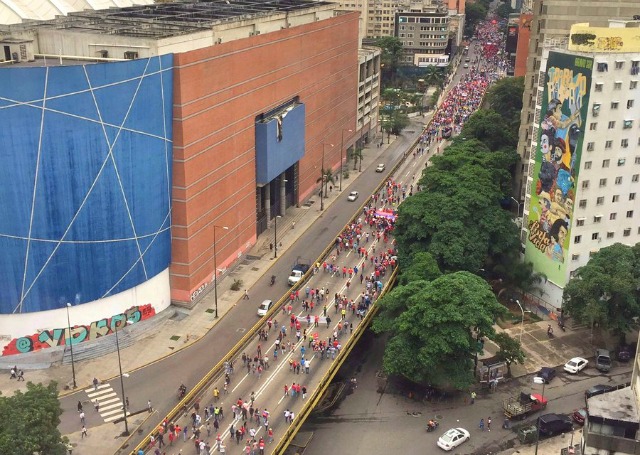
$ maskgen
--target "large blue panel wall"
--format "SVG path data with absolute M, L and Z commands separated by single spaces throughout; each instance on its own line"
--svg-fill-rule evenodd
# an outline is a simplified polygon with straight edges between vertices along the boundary
M 275 118 L 256 123 L 256 180 L 258 184 L 267 184 L 303 157 L 305 149 L 305 104 L 297 104 L 282 119 L 281 140 L 278 140 L 277 120 Z
M 83 303 L 118 293 L 142 283 L 168 267 L 170 260 L 172 129 L 172 54 L 159 57 L 114 63 L 56 67 L 0 68 L 0 302 L 0 313 L 22 313 L 61 308 L 68 302 Z

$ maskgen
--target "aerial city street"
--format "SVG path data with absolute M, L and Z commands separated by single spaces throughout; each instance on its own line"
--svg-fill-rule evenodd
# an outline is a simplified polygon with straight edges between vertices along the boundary
M 7 282 L 0 295 L 3 346 L 0 407 L 7 428 L 0 430 L 0 454 L 33 455 L 326 454 L 441 453 L 477 455 L 640 454 L 640 358 L 637 353 L 640 312 L 640 212 L 633 187 L 638 183 L 640 112 L 634 102 L 640 68 L 640 16 L 631 16 L 633 1 L 605 0 L 598 15 L 577 7 L 571 20 L 553 0 L 543 8 L 541 0 L 425 0 L 420 9 L 399 1 L 390 11 L 295 0 L 285 4 L 215 1 L 194 4 L 129 0 L 126 6 L 53 14 L 42 7 L 38 17 L 0 1 L 0 37 L 5 50 L 0 71 L 5 168 L 0 170 L 0 199 L 6 201 L 0 226 L 1 272 Z

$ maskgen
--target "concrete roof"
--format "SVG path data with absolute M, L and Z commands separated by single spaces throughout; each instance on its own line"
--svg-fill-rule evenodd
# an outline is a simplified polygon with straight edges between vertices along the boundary
M 636 399 L 634 392 L 629 386 L 621 389 L 592 397 L 588 399 L 588 408 L 589 418 L 595 417 L 604 420 L 612 420 L 622 422 L 629 422 L 637 424 L 640 420 L 640 416 Z

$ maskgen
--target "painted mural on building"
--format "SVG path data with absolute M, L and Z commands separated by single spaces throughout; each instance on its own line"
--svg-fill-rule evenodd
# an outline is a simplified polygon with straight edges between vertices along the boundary
M 586 125 L 590 84 L 593 59 L 574 56 L 551 51 L 548 59 L 539 128 L 538 144 L 535 151 L 535 162 L 528 223 L 529 234 L 526 245 L 526 259 L 532 262 L 536 271 L 544 273 L 548 279 L 559 286 L 564 286 L 566 281 L 567 253 L 570 242 L 570 230 L 575 200 L 575 189 L 577 184 L 584 132 Z
M 105 318 L 95 321 L 88 325 L 80 325 L 71 327 L 70 333 L 68 327 L 45 330 L 39 333 L 29 336 L 17 338 L 12 340 L 4 347 L 2 355 L 6 356 L 37 351 L 43 349 L 70 344 L 78 344 L 86 341 L 90 341 L 113 333 L 116 328 L 120 330 L 126 325 L 128 320 L 135 323 L 145 320 L 155 315 L 155 310 L 151 304 L 147 304 L 142 306 L 136 306 L 132 307 L 120 314 L 115 315 L 110 318 Z

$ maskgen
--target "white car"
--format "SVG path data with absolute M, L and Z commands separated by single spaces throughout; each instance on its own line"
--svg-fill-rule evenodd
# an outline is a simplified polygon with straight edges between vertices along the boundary
M 439 447 L 446 451 L 449 451 L 456 447 L 460 445 L 464 442 L 470 439 L 470 433 L 466 430 L 462 428 L 452 428 L 445 433 L 438 439 L 437 444 Z
M 385 170 L 385 164 L 381 163 L 376 167 L 376 172 L 381 173 Z
M 586 359 L 579 357 L 575 357 L 570 360 L 564 365 L 564 370 L 569 373 L 574 374 L 578 373 L 586 367 L 588 363 Z
M 353 191 L 349 193 L 348 198 L 347 196 L 348 201 L 354 201 L 358 198 L 359 194 L 357 191 Z
M 259 305 L 257 313 L 258 318 L 259 317 L 264 317 L 267 313 L 272 307 L 274 303 L 270 300 L 265 300 Z

